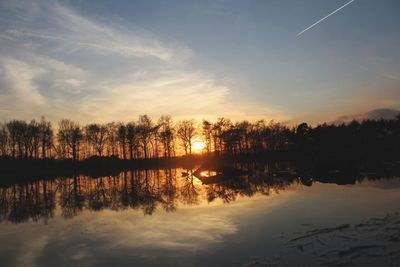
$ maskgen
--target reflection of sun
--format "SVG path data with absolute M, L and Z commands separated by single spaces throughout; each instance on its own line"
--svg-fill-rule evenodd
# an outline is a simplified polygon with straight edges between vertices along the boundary
M 201 140 L 197 139 L 192 142 L 192 148 L 193 152 L 198 153 L 202 152 L 202 151 L 206 146 L 205 142 Z

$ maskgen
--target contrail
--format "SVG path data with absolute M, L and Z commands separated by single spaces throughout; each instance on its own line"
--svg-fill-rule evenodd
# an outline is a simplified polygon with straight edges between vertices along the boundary
M 342 9 L 348 5 L 355 1 L 356 0 L 352 0 L 350 1 L 337 9 L 332 12 L 326 16 L 316 22 L 302 31 L 297 34 L 296 37 L 300 36 L 302 34 L 308 30 L 312 28 L 321 22 L 329 17 Z

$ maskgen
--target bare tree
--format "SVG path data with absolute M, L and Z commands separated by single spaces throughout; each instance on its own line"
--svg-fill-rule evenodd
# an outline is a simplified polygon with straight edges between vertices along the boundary
M 137 138 L 137 128 L 135 124 L 136 123 L 131 122 L 126 125 L 126 137 L 128 145 L 130 157 L 131 161 L 132 160 L 134 156 L 133 154 L 134 146 L 136 142 Z
M 98 124 L 90 124 L 85 127 L 85 137 L 88 142 L 94 149 L 97 153 L 98 156 L 101 157 L 103 152 L 106 141 L 107 134 L 108 130 L 106 126 Z
M 127 132 L 127 127 L 123 124 L 122 123 L 118 125 L 117 134 L 117 140 L 121 149 L 122 157 L 125 161 L 126 157 L 126 150 Z
M 117 132 L 118 126 L 115 122 L 111 122 L 106 124 L 107 132 L 107 156 L 114 156 L 118 155 L 118 147 L 117 143 L 118 141 Z
M 202 132 L 205 139 L 206 145 L 207 154 L 211 152 L 212 134 L 212 125 L 209 121 L 205 120 L 203 120 L 202 124 L 202 128 L 203 132 Z
M 5 157 L 7 154 L 7 148 L 9 140 L 7 129 L 6 125 L 2 124 L 0 124 L 0 153 L 2 157 Z
M 32 120 L 27 126 L 24 133 L 24 139 L 25 153 L 26 151 L 25 157 L 28 158 L 28 157 L 33 158 L 33 157 L 38 158 L 39 156 L 40 133 L 40 131 L 39 124 L 34 120 Z
M 25 153 L 24 152 L 24 135 L 27 127 L 27 123 L 24 121 L 16 120 L 12 120 L 14 121 L 11 121 L 6 124 L 9 135 L 10 141 L 11 156 L 14 158 L 17 157 L 22 158 Z
M 159 135 L 159 131 L 162 125 L 158 124 L 153 127 L 151 132 L 152 134 L 151 138 L 150 139 L 150 143 L 153 149 L 153 157 L 158 158 L 159 156 L 159 144 L 160 140 Z
M 164 157 L 171 157 L 172 151 L 173 153 L 174 143 L 174 129 L 172 125 L 172 120 L 170 116 L 162 116 L 159 121 L 160 129 L 159 136 L 163 147 L 164 153 Z
M 239 145 L 240 152 L 242 153 L 244 152 L 249 153 L 249 134 L 252 128 L 252 124 L 250 122 L 246 121 L 243 121 L 237 124 L 238 129 L 239 128 L 241 139 L 241 141 Z
M 78 159 L 79 155 L 79 147 L 83 138 L 82 130 L 78 124 L 70 120 L 66 119 L 62 119 L 59 123 L 59 128 L 58 132 L 57 137 L 59 144 L 62 148 L 63 154 L 67 156 L 71 155 L 74 161 Z
M 148 158 L 148 146 L 151 140 L 152 134 L 154 130 L 154 127 L 152 122 L 150 118 L 146 115 L 140 115 L 137 127 L 137 130 L 139 139 L 138 139 L 140 143 L 143 150 L 145 160 L 146 159 Z
M 178 136 L 181 140 L 186 156 L 187 154 L 191 155 L 192 153 L 192 140 L 195 135 L 196 129 L 194 125 L 194 121 L 192 120 L 184 120 L 180 122 L 179 121 L 177 129 L 178 128 L 177 132 Z
M 48 120 L 47 122 L 43 116 L 39 124 L 39 135 L 41 150 L 41 155 L 42 159 L 46 158 L 46 153 L 47 151 L 51 151 L 51 149 L 53 145 L 53 132 L 51 124 Z
M 224 149 L 223 145 L 223 141 L 222 136 L 224 131 L 229 127 L 231 123 L 230 120 L 228 120 L 222 117 L 223 118 L 218 118 L 217 122 L 213 124 L 212 133 L 213 138 L 214 142 L 214 149 L 217 154 L 223 151 Z

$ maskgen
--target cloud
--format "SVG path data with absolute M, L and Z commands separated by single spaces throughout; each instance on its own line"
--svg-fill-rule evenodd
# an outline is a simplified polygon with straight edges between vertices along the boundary
M 0 56 L 0 68 L 1 72 L 0 77 L 0 104 L 2 108 L 4 119 L 12 118 L 23 119 L 27 119 L 37 118 L 43 115 L 54 118 L 61 116 L 65 109 L 74 108 L 74 95 L 80 92 L 85 84 L 85 80 L 89 74 L 81 69 L 57 60 L 42 56 L 37 56 L 26 53 L 23 60 L 17 59 L 12 57 Z
M 54 121 L 66 117 L 85 123 L 92 120 L 102 122 L 116 120 L 129 121 L 144 113 L 154 116 L 169 114 L 178 119 L 190 117 L 212 119 L 219 116 L 231 116 L 235 118 L 249 118 L 253 114 L 259 117 L 282 115 L 280 111 L 261 106 L 254 106 L 242 99 L 236 101 L 232 97 L 233 88 L 224 81 L 225 77 L 218 77 L 207 71 L 192 65 L 192 57 L 199 57 L 192 50 L 171 40 L 163 38 L 135 25 L 91 17 L 59 2 L 39 1 L 32 1 L 28 4 L 18 1 L 0 3 L 0 14 L 7 14 L 1 19 L 0 32 L 0 66 L 4 73 L 0 76 L 2 113 L 0 119 L 29 119 L 43 115 Z
M 210 74 L 200 71 L 194 72 L 190 72 L 183 70 L 175 70 L 173 71 L 162 71 L 154 73 L 147 73 L 135 74 L 125 80 L 114 83 L 104 85 L 96 91 L 96 96 L 90 95 L 82 101 L 86 104 L 81 106 L 80 113 L 85 114 L 95 120 L 100 119 L 95 114 L 91 116 L 94 110 L 101 115 L 101 121 L 109 121 L 115 118 L 125 121 L 136 119 L 137 114 L 148 114 L 152 116 L 159 116 L 165 114 L 173 114 L 175 120 L 189 118 L 193 118 L 200 122 L 203 119 L 209 119 L 213 120 L 218 117 L 227 116 L 233 119 L 257 119 L 264 118 L 287 119 L 286 115 L 278 110 L 272 108 L 256 106 L 243 100 L 240 104 L 230 99 L 231 89 L 218 80 Z
M 95 97 L 90 96 L 85 100 L 86 104 L 81 110 L 88 113 L 92 110 L 97 109 L 104 117 L 109 119 L 117 117 L 125 119 L 132 119 L 132 114 L 136 114 L 147 113 L 153 115 L 160 115 L 166 112 L 179 116 L 186 115 L 202 114 L 207 108 L 211 108 L 220 104 L 229 92 L 228 88 L 222 85 L 217 84 L 208 74 L 200 72 L 195 73 L 191 73 L 181 70 L 161 72 L 145 74 L 140 77 L 129 77 L 120 83 L 110 84 L 104 85 L 97 93 Z
M 34 68 L 30 65 L 22 61 L 16 60 L 12 58 L 0 57 L 0 66 L 1 72 L 0 76 L 1 82 L 0 93 L 2 96 L 0 101 L 2 107 L 6 106 L 10 103 L 16 103 L 18 108 L 22 108 L 24 104 L 28 103 L 28 102 L 34 105 L 40 105 L 44 103 L 44 99 L 39 90 L 32 82 L 33 78 L 43 74 L 44 70 L 40 68 Z
M 333 123 L 337 124 L 350 122 L 353 120 L 361 121 L 364 120 L 369 120 L 390 119 L 394 119 L 400 114 L 400 110 L 386 109 L 376 109 L 374 110 L 360 114 L 346 115 L 337 117 L 335 121 Z
M 191 53 L 183 47 L 178 47 L 179 51 L 174 51 L 173 45 L 168 46 L 149 32 L 142 29 L 133 27 L 127 28 L 115 23 L 94 21 L 81 15 L 76 11 L 57 2 L 47 1 L 32 1 L 31 5 L 26 5 L 22 4 L 17 7 L 11 8 L 7 6 L 9 11 L 14 10 L 17 19 L 1 34 L 21 41 L 32 41 L 44 48 L 51 48 L 55 51 L 67 53 L 73 53 L 83 49 L 86 52 L 100 54 L 110 54 L 124 56 L 147 57 L 151 56 L 166 61 L 171 60 L 179 55 Z

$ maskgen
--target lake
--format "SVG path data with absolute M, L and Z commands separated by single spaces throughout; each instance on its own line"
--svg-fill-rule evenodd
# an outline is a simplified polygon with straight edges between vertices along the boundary
M 190 170 L 185 169 L 133 170 L 123 171 L 115 176 L 91 177 L 80 175 L 73 177 L 32 177 L 15 181 L 0 182 L 0 266 L 221 266 L 400 266 L 400 180 L 396 172 L 377 173 L 373 172 L 344 173 L 340 170 L 332 169 L 318 175 L 303 175 L 290 164 L 258 164 L 254 163 L 213 168 L 199 166 Z

